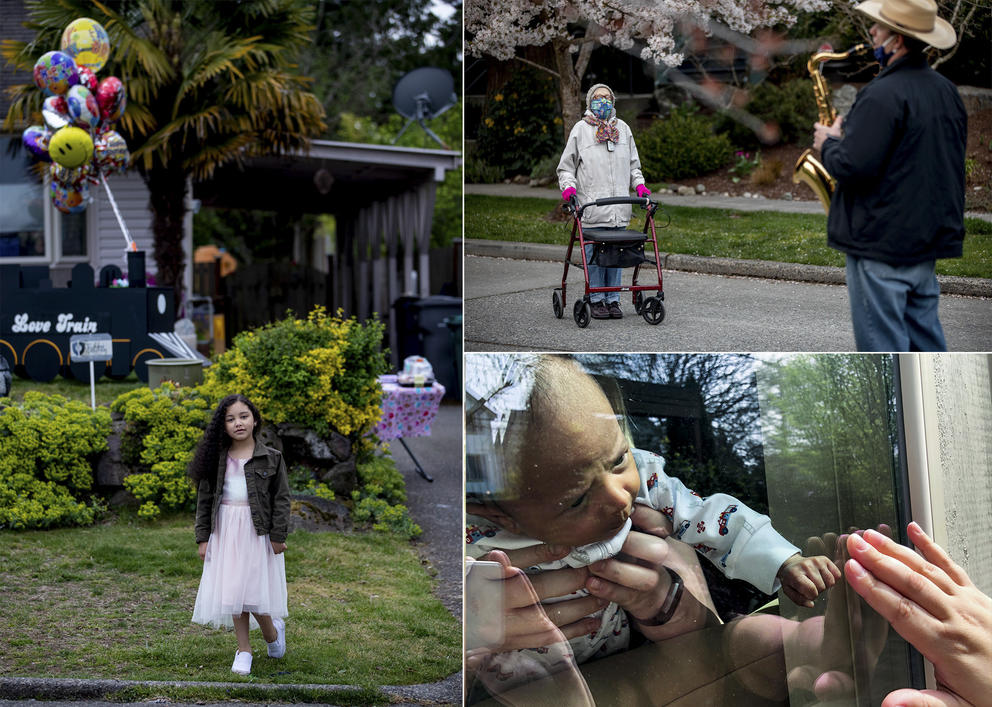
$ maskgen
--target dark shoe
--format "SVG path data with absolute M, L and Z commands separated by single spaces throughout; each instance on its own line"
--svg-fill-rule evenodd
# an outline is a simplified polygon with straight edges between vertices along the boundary
M 608 306 L 610 317 L 613 318 L 619 319 L 623 317 L 619 302 L 610 302 Z
M 591 316 L 595 319 L 610 319 L 612 315 L 608 306 L 603 302 L 596 302 L 591 304 Z

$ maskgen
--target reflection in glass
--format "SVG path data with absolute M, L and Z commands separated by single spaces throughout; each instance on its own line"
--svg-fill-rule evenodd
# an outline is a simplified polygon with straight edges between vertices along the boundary
M 831 536 L 824 543 L 816 537 L 884 525 L 896 532 L 906 524 L 897 510 L 898 435 L 893 361 L 889 355 L 822 355 L 773 358 L 764 361 L 757 376 L 761 408 L 761 420 L 769 509 L 778 531 L 807 552 L 830 552 Z M 855 626 L 852 637 L 854 674 L 859 698 L 877 704 L 893 688 L 910 685 L 908 647 L 898 635 L 890 631 L 883 645 L 876 645 L 879 636 L 861 635 Z M 809 613 L 783 601 L 781 615 L 800 619 Z
M 44 200 L 47 196 L 43 185 L 35 172 L 31 170 L 31 160 L 17 139 L 11 138 L 7 149 L 0 151 L 0 257 L 27 257 L 44 255 Z
M 773 527 L 807 555 L 825 555 L 840 566 L 845 558 L 836 552 L 838 536 L 852 528 L 905 527 L 897 499 L 901 475 L 894 362 L 890 356 L 866 355 L 775 356 L 670 354 L 640 355 L 575 355 L 584 368 L 598 380 L 616 412 L 625 414 L 633 447 L 662 456 L 666 472 L 703 496 L 726 492 L 758 512 L 770 514 Z M 726 623 L 660 637 L 633 636 L 630 650 L 580 665 L 594 696 L 660 702 L 691 694 L 724 703 L 750 704 L 787 699 L 791 705 L 814 704 L 813 684 L 825 670 L 835 670 L 845 679 L 846 704 L 877 704 L 892 689 L 911 685 L 908 646 L 866 607 L 846 597 L 843 584 L 821 596 L 811 610 L 801 609 L 783 595 L 772 597 L 742 581 L 728 579 L 688 546 L 671 538 L 671 560 L 697 602 L 711 608 Z M 493 433 L 486 429 L 466 430 L 468 493 L 481 495 L 503 487 L 503 460 L 487 457 L 484 451 Z M 781 664 L 759 666 L 762 650 L 777 656 Z M 581 406 L 571 411 L 581 419 Z

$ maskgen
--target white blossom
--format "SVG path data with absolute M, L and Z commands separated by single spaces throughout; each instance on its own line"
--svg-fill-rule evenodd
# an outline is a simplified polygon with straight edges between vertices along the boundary
M 822 11 L 830 7 L 830 0 L 468 0 L 465 5 L 465 29 L 470 38 L 465 44 L 469 53 L 476 56 L 489 55 L 502 60 L 512 59 L 518 47 L 544 45 L 554 41 L 574 44 L 582 41 L 582 35 L 574 30 L 577 25 L 596 27 L 596 41 L 626 50 L 639 41 L 643 43 L 642 58 L 670 65 L 679 65 L 685 56 L 675 50 L 674 31 L 678 22 L 689 21 L 705 30 L 712 22 L 720 22 L 735 31 L 747 34 L 758 28 L 795 23 L 797 13 Z

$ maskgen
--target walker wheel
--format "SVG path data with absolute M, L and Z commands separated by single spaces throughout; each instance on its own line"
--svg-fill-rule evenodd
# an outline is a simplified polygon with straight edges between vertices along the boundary
M 576 300 L 573 310 L 573 317 L 577 326 L 580 328 L 584 328 L 588 326 L 591 318 L 591 308 L 588 302 L 581 300 Z
M 654 297 L 650 297 L 643 301 L 640 313 L 646 322 L 653 325 L 656 325 L 662 322 L 665 316 L 665 309 L 660 299 Z
M 556 288 L 553 293 L 552 301 L 553 309 L 556 318 L 562 319 L 564 311 L 560 288 Z
M 633 296 L 633 305 L 636 313 L 641 314 L 643 306 L 644 299 L 642 291 L 636 291 Z

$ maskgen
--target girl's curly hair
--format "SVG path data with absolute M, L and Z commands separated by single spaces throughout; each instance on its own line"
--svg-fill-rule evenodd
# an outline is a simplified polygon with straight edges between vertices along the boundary
M 244 403 L 252 413 L 255 423 L 253 430 L 253 438 L 257 439 L 262 423 L 261 415 L 253 403 L 241 394 L 232 394 L 221 400 L 205 430 L 186 472 L 197 486 L 203 478 L 208 480 L 212 490 L 215 483 L 217 470 L 222 451 L 226 452 L 230 445 L 230 438 L 226 432 L 225 421 L 228 408 L 236 402 Z

